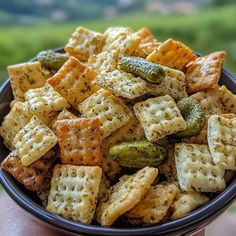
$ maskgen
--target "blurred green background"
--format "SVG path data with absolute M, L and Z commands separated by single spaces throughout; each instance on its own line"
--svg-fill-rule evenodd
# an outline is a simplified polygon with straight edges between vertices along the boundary
M 228 57 L 224 66 L 236 76 L 236 25 L 235 21 L 236 13 L 236 0 L 194 0 L 190 1 L 162 0 L 101 0 L 97 1 L 93 0 L 69 0 L 65 1 L 51 0 L 0 0 L 0 82 L 7 78 L 6 70 L 6 66 L 11 64 L 23 62 L 31 58 L 41 50 L 59 47 L 62 47 L 67 41 L 71 34 L 77 26 L 81 25 L 97 31 L 104 31 L 107 27 L 116 25 L 129 26 L 136 30 L 143 26 L 147 27 L 151 30 L 158 40 L 164 40 L 170 37 L 182 41 L 195 50 L 204 54 L 218 50 L 226 50 Z

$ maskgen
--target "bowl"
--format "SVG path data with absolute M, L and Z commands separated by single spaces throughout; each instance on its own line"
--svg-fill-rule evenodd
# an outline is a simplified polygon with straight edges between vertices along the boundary
M 9 174 L 3 170 L 0 170 L 0 181 L 3 187 L 12 199 L 22 208 L 35 218 L 45 224 L 69 235 L 108 235 L 112 236 L 129 235 L 175 235 L 190 234 L 203 228 L 214 220 L 232 204 L 236 197 L 236 178 L 233 179 L 228 185 L 226 189 L 215 197 L 207 204 L 193 211 L 184 217 L 176 220 L 167 222 L 162 224 L 145 227 L 128 227 L 124 228 L 118 227 L 105 227 L 94 225 L 87 225 L 68 220 L 47 211 L 41 207 L 40 202 L 36 194 L 29 191 L 19 183 Z M 0 87 L 0 122 L 2 122 L 3 118 L 9 111 L 9 105 L 13 98 L 9 79 Z M 236 95 L 236 78 L 223 68 L 220 83 L 220 84 L 225 85 Z M 9 152 L 3 145 L 3 141 L 1 138 L 0 143 L 0 162 L 2 162 Z M 55 51 L 62 52 L 63 50 L 59 49 Z

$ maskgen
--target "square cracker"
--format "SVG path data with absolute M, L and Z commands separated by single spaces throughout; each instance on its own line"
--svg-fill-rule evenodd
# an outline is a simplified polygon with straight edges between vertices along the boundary
M 147 83 L 140 77 L 134 75 L 117 69 L 110 72 L 103 72 L 101 73 L 95 78 L 94 83 L 99 86 L 110 91 L 115 95 L 131 99 L 142 96 L 148 92 Z
M 185 191 L 210 192 L 220 192 L 226 187 L 225 183 L 224 176 L 225 171 L 213 162 L 213 158 L 207 145 L 188 144 L 180 143 L 175 145 L 175 159 L 177 171 L 178 180 L 181 190 Z
M 133 33 L 126 35 L 122 35 L 118 36 L 115 40 L 111 42 L 106 44 L 103 49 L 103 51 L 108 51 L 117 50 L 119 51 L 119 55 L 126 56 L 131 56 L 135 50 L 138 46 L 141 40 L 141 38 L 137 35 L 134 33 Z
M 198 207 L 202 206 L 203 205 L 209 201 L 210 199 L 201 193 L 195 192 L 181 192 L 177 197 L 172 206 L 172 211 L 173 211 L 170 218 L 171 219 L 173 220 L 178 219 L 186 215 Z
M 165 77 L 161 83 L 162 84 L 157 85 L 149 83 L 148 85 L 149 91 L 152 95 L 156 96 L 160 96 L 169 95 L 176 100 L 178 100 L 180 99 L 188 96 L 186 90 L 186 78 L 185 74 L 181 71 L 173 69 L 163 66 L 163 67 L 165 71 Z
M 46 78 L 43 73 L 42 67 L 40 62 L 27 62 L 29 63 L 25 63 L 14 65 L 8 66 L 7 68 L 10 79 L 12 89 L 14 97 L 14 99 L 21 101 L 24 101 L 24 94 L 30 89 L 41 87 L 43 86 L 46 81 Z
M 142 28 L 135 33 L 140 37 L 141 37 L 141 41 L 135 51 L 133 56 L 135 56 L 145 58 L 151 53 L 160 45 L 149 30 L 145 27 Z
M 190 48 L 178 41 L 176 41 L 172 39 L 168 39 L 163 43 L 147 57 L 147 60 L 151 62 L 163 65 L 174 69 L 183 70 L 185 69 L 186 64 L 196 59 L 197 56 L 196 56 Z
M 101 33 L 89 30 L 82 27 L 78 27 L 69 40 L 64 49 L 69 55 L 77 57 L 80 61 L 87 61 L 88 59 L 91 55 L 99 53 L 101 51 L 105 41 L 105 36 Z
M 96 211 L 97 221 L 101 223 L 101 225 L 107 226 L 111 226 L 119 216 L 132 209 L 144 196 L 146 194 L 158 173 L 158 169 L 151 167 L 145 167 L 127 178 L 120 179 L 122 180 L 112 187 L 110 197 L 105 201 L 100 203 Z
M 165 185 L 161 184 L 156 185 L 151 187 L 140 202 L 133 208 L 125 214 L 125 219 L 126 217 L 127 221 L 133 225 L 141 225 L 159 223 L 167 215 L 168 211 L 172 204 L 179 191 L 178 187 L 174 184 L 170 183 Z
M 4 139 L 4 143 L 8 149 L 13 150 L 13 146 L 12 144 L 13 140 L 16 135 L 30 120 L 32 116 L 32 114 L 28 105 L 26 102 L 15 102 L 12 108 L 9 113 L 5 116 L 0 128 L 0 134 L 3 138 Z
M 96 76 L 96 72 L 90 69 L 79 61 L 79 60 L 74 57 L 70 57 L 64 64 L 56 74 L 49 79 L 48 78 L 48 83 L 60 94 L 75 108 L 77 108 L 77 105 L 95 92 L 96 88 L 90 83 Z
M 190 96 L 192 97 L 199 101 L 201 106 L 203 110 L 206 115 L 216 114 L 220 114 L 224 113 L 224 109 L 221 102 L 220 101 L 219 96 L 219 92 L 218 88 L 216 89 L 209 90 L 205 91 L 201 91 L 193 94 Z
M 147 99 L 146 101 L 137 103 L 134 106 L 134 112 L 136 116 L 139 120 L 143 128 L 147 139 L 151 142 L 155 142 L 159 139 L 167 135 L 180 131 L 185 130 L 187 126 L 185 121 L 182 116 L 174 100 L 168 95 L 164 96 L 153 98 Z
M 213 115 L 209 118 L 208 123 L 208 142 L 211 153 L 213 157 L 214 162 L 221 167 L 225 169 L 227 169 L 236 170 L 236 117 L 229 119 L 222 116 L 217 115 Z
M 126 111 L 126 107 L 121 100 L 106 90 L 102 89 L 100 89 L 94 94 L 88 98 L 78 106 L 78 110 L 82 113 L 83 117 L 92 118 L 98 118 L 100 122 L 101 127 L 100 127 L 102 134 L 102 139 L 106 138 L 107 137 L 113 132 L 128 122 L 130 118 Z
M 228 113 L 228 112 L 231 113 L 236 113 L 236 95 L 231 92 L 227 87 L 223 85 L 219 89 L 219 94 L 220 92 L 219 98 L 222 104 L 223 104 L 224 110 L 224 111 Z
M 46 86 L 48 87 L 44 87 L 33 89 L 28 90 L 25 94 L 25 98 L 27 102 L 29 105 L 31 111 L 35 116 L 46 124 L 50 124 L 51 122 L 55 117 L 61 110 L 70 106 L 64 98 L 50 86 Z
M 20 158 L 16 151 L 12 151 L 7 157 L 1 164 L 1 166 L 4 170 L 8 172 L 28 189 L 32 191 L 38 191 L 41 186 L 46 178 L 49 171 L 53 165 L 53 164 L 55 160 L 55 152 L 52 150 L 50 150 L 38 160 L 28 166 L 23 166 L 21 162 Z
M 56 134 L 58 138 L 58 142 L 60 147 L 60 157 L 61 163 L 65 164 L 84 165 L 101 165 L 102 161 L 102 144 L 100 128 L 100 124 L 98 119 L 90 118 L 79 118 L 75 119 L 65 120 L 56 121 L 54 126 L 56 126 Z
M 115 70 L 120 59 L 119 50 L 113 50 L 111 51 L 104 51 L 98 54 L 95 54 L 89 58 L 88 62 L 88 66 L 92 69 L 96 71 L 98 73 L 108 72 L 114 70 Z
M 20 158 L 23 165 L 27 166 L 34 162 L 40 158 L 53 147 L 55 146 L 57 142 L 57 138 L 54 134 L 43 122 L 39 120 L 34 116 L 30 119 L 29 123 L 20 130 L 15 137 L 13 141 L 13 145 L 15 148 Z
M 196 60 L 191 62 L 186 66 L 187 70 L 186 71 L 186 75 L 187 89 L 188 93 L 193 93 L 195 92 L 204 90 L 217 88 L 221 73 L 221 69 L 223 65 L 225 59 L 226 53 L 222 51 L 223 52 L 217 52 L 210 54 L 206 56 L 197 58 Z
M 53 176 L 51 182 L 51 187 L 49 196 L 48 201 L 47 210 L 58 215 L 60 215 L 67 219 L 71 219 L 85 224 L 90 224 L 93 218 L 94 213 L 99 190 L 100 180 L 101 182 L 102 169 L 97 166 L 85 166 L 63 165 L 57 165 L 54 167 Z

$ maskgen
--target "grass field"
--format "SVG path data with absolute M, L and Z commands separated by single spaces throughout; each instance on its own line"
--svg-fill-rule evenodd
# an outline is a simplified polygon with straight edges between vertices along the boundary
M 226 66 L 232 73 L 236 74 L 236 36 L 235 23 L 234 19 L 236 10 L 236 5 L 212 9 L 189 15 L 158 16 L 157 14 L 144 15 L 143 13 L 138 13 L 131 15 L 126 15 L 110 20 L 102 20 L 94 22 L 77 22 L 59 25 L 59 24 L 54 25 L 48 24 L 25 27 L 19 27 L 0 28 L 0 77 L 2 82 L 6 76 L 6 65 L 22 62 L 29 59 L 41 50 L 63 46 L 71 34 L 78 25 L 82 25 L 98 31 L 104 31 L 107 27 L 116 25 L 129 26 L 136 30 L 143 26 L 149 27 L 158 40 L 164 40 L 170 37 L 184 42 L 196 51 L 206 54 L 207 53 L 218 50 L 223 50 L 227 51 L 228 57 L 226 61 Z

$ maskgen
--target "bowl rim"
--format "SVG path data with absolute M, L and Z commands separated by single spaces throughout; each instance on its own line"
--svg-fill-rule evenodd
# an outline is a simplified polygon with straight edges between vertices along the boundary
M 178 230 L 181 230 L 198 225 L 215 218 L 218 215 L 225 209 L 230 206 L 236 197 L 236 178 L 229 184 L 225 190 L 220 193 L 208 203 L 179 219 L 160 224 L 144 227 L 127 228 L 109 227 L 105 227 L 97 225 L 88 225 L 69 220 L 49 212 L 31 199 L 28 195 L 17 191 L 17 184 L 12 181 L 10 175 L 0 168 L 0 181 L 3 187 L 10 197 L 21 207 L 35 217 L 47 223 L 53 227 L 55 227 L 65 231 L 77 234 L 78 233 L 100 235 L 143 235 L 159 233 L 170 235 Z M 236 78 L 229 72 L 223 68 L 221 73 L 223 74 L 236 85 Z M 8 78 L 2 85 L 0 89 L 0 94 L 10 89 L 10 81 Z M 60 52 L 62 52 L 62 48 L 54 50 Z M 212 218 L 213 214 L 215 217 Z

